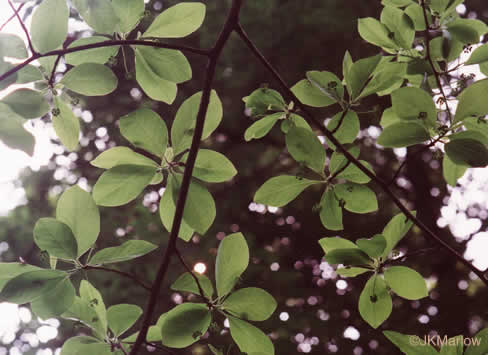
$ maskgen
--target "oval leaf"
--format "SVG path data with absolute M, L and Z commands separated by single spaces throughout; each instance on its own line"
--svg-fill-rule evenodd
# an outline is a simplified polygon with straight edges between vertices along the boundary
M 276 308 L 277 304 L 273 296 L 261 288 L 248 287 L 250 288 L 246 288 L 240 289 L 234 292 L 224 301 L 223 306 L 228 312 L 241 319 L 255 321 L 263 321 L 267 319 L 272 315 Z
M 372 190 L 366 186 L 352 183 L 345 183 L 334 186 L 334 191 L 338 199 L 344 201 L 344 208 L 350 212 L 359 213 L 369 213 L 378 210 L 378 204 L 377 200 L 376 195 L 373 190 Z
M 237 171 L 231 161 L 224 155 L 216 151 L 205 149 L 200 149 L 198 153 L 193 171 L 193 176 L 203 181 L 215 183 L 224 182 L 232 179 L 237 173 Z M 182 159 L 182 162 L 186 162 L 188 154 L 185 154 Z
M 140 257 L 149 253 L 157 248 L 157 246 L 149 242 L 142 240 L 129 240 L 119 246 L 106 248 L 99 251 L 90 259 L 88 263 L 92 265 L 107 264 L 125 261 Z
M 281 175 L 283 176 L 274 177 L 265 182 L 256 192 L 254 198 L 255 202 L 277 207 L 281 207 L 284 206 L 294 199 L 306 188 L 312 185 L 322 183 L 319 181 L 315 181 L 293 176 Z
M 116 56 L 120 46 L 108 46 L 105 47 L 83 50 L 66 54 L 65 57 L 66 63 L 71 65 L 76 66 L 80 65 L 84 63 L 93 63 L 104 64 L 108 62 L 110 58 Z M 93 36 L 85 38 L 81 38 L 72 42 L 67 48 L 71 48 L 91 44 L 99 43 L 109 40 L 105 37 L 99 36 Z
M 320 141 L 314 133 L 304 128 L 293 126 L 286 135 L 286 145 L 290 154 L 298 163 L 302 163 L 311 169 L 322 175 L 325 165 L 325 159 L 326 157 L 325 150 Z
M 457 165 L 461 165 L 475 167 L 484 167 L 488 165 L 488 147 L 483 143 L 477 140 L 468 138 L 460 138 L 451 141 L 445 145 L 445 151 L 450 160 Z
M 459 122 L 468 117 L 473 116 L 478 117 L 485 116 L 488 112 L 488 100 L 480 100 L 480 97 L 483 97 L 488 91 L 488 79 L 484 79 L 476 82 L 465 89 L 461 93 L 458 97 L 458 101 L 459 100 L 454 119 L 453 124 Z
M 72 0 L 72 3 L 83 19 L 87 24 L 97 32 L 111 35 L 116 31 L 119 21 L 110 0 Z
M 402 147 L 406 147 L 424 142 L 430 138 L 428 131 L 420 124 L 415 122 L 399 122 L 386 126 L 378 138 L 377 143 L 385 147 L 395 148 Z
M 95 63 L 84 63 L 75 67 L 67 72 L 60 82 L 60 83 L 64 85 L 69 89 L 77 93 L 88 96 L 101 96 L 106 95 L 114 91 L 117 87 L 118 80 L 117 78 L 111 69 L 104 65 Z
M 387 269 L 384 274 L 385 276 L 385 280 L 390 288 L 399 296 L 411 300 L 415 300 L 429 296 L 425 280 L 418 272 L 410 268 L 402 266 L 394 266 Z
M 69 9 L 65 0 L 44 0 L 36 9 L 32 17 L 31 28 L 30 33 L 33 46 L 38 52 L 43 53 L 56 49 L 61 46 L 66 38 L 68 31 L 68 27 Z
M 131 149 L 127 147 L 120 146 L 109 149 L 103 152 L 90 162 L 91 165 L 101 168 L 105 169 L 109 169 L 115 166 L 122 165 L 143 165 L 147 166 L 158 167 L 158 164 L 154 161 L 140 154 L 135 152 Z
M 56 108 L 60 111 L 58 115 L 52 117 L 52 121 L 56 134 L 59 138 L 68 151 L 72 151 L 76 149 L 78 145 L 78 140 L 80 132 L 80 125 L 79 120 L 74 114 L 71 108 L 57 96 L 54 100 Z
M 179 291 L 190 292 L 197 295 L 201 295 L 197 284 L 193 276 L 188 271 L 179 277 L 171 286 L 171 290 Z M 194 272 L 194 276 L 197 278 L 206 298 L 209 299 L 211 298 L 214 292 L 213 286 L 210 280 L 204 275 L 203 275 Z
M 255 122 L 249 127 L 245 131 L 244 137 L 247 142 L 253 139 L 258 139 L 264 137 L 274 126 L 277 121 L 283 118 L 283 113 L 279 112 L 267 116 Z
M 1 100 L 6 104 L 15 112 L 21 116 L 25 118 L 37 118 L 42 116 L 49 112 L 50 107 L 44 97 L 40 92 L 28 89 L 23 88 L 14 91 Z
M 33 312 L 39 317 L 46 320 L 60 315 L 69 309 L 75 300 L 76 292 L 73 285 L 69 279 L 65 279 L 57 285 L 56 285 L 54 289 L 49 292 L 42 295 L 33 301 L 31 305 Z
M 230 331 L 232 337 L 242 352 L 250 354 L 255 353 L 263 353 L 269 355 L 275 355 L 274 347 L 269 337 L 258 328 L 252 325 L 247 322 L 231 316 L 229 316 Z
M 192 77 L 192 72 L 190 64 L 184 54 L 180 51 L 168 49 L 145 46 L 139 46 L 136 50 L 144 59 L 145 62 L 153 73 L 154 73 L 160 78 L 175 83 L 181 83 L 190 80 Z
M 359 310 L 362 318 L 371 326 L 376 329 L 388 318 L 392 311 L 392 300 L 390 295 L 387 290 L 385 281 L 379 275 L 373 275 L 367 282 L 361 293 L 359 301 Z
M 107 311 L 107 319 L 109 328 L 113 331 L 114 336 L 118 337 L 130 328 L 137 320 L 143 312 L 139 306 L 131 304 L 120 304 L 109 307 Z
M 77 255 L 77 242 L 69 226 L 53 218 L 40 218 L 34 228 L 34 240 L 40 249 L 48 252 L 50 256 L 51 256 L 63 259 L 76 259 Z

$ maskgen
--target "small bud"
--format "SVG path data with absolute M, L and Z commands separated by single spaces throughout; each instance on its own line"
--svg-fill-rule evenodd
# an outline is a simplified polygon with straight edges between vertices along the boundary
M 59 116 L 60 114 L 60 109 L 58 108 L 53 108 L 52 111 L 52 115 L 55 116 Z

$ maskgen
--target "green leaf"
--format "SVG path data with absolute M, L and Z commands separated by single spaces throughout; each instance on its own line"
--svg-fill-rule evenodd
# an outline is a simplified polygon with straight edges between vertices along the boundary
M 359 275 L 363 274 L 367 272 L 371 272 L 374 270 L 358 267 L 343 267 L 345 268 L 340 268 L 336 270 L 336 273 L 342 277 L 355 277 Z
M 394 123 L 385 127 L 378 138 L 377 143 L 385 147 L 392 148 L 405 147 L 422 143 L 430 138 L 429 132 L 420 123 L 408 121 L 410 122 L 402 122 Z
M 344 171 L 338 174 L 337 177 L 345 179 L 351 182 L 360 184 L 364 184 L 368 183 L 371 179 L 354 164 L 350 163 L 344 170 Z M 369 163 L 363 160 L 358 161 L 365 166 L 369 171 L 374 174 L 374 170 Z
M 439 355 L 462 355 L 463 353 L 463 338 L 462 334 L 457 336 L 453 337 L 447 339 L 447 342 L 442 345 L 440 351 Z
M 63 345 L 60 355 L 77 355 L 90 354 L 105 355 L 109 355 L 113 354 L 111 351 L 111 347 L 108 343 L 102 342 L 95 338 L 87 336 L 77 336 L 68 339 Z
M 192 77 L 192 69 L 185 55 L 180 51 L 168 49 L 145 46 L 139 46 L 134 50 L 139 53 L 139 55 L 143 57 L 145 62 L 151 71 L 156 74 L 160 78 L 175 83 L 181 83 L 190 80 Z
M 54 288 L 33 301 L 31 305 L 32 311 L 39 317 L 46 320 L 47 319 L 59 316 L 70 308 L 75 299 L 76 293 L 72 283 L 68 277 L 55 286 Z
M 484 167 L 488 165 L 488 149 L 487 145 L 475 139 L 469 138 L 459 138 L 451 141 L 445 145 L 445 151 L 450 160 L 455 164 L 464 166 L 479 167 Z
M 162 344 L 168 347 L 175 348 L 184 348 L 198 341 L 206 332 L 211 322 L 211 314 L 205 304 L 187 303 L 182 303 L 166 313 L 161 323 Z
M 79 290 L 81 299 L 88 303 L 89 307 L 94 310 L 96 315 L 97 315 L 100 326 L 103 331 L 103 334 L 106 334 L 107 330 L 107 313 L 103 299 L 99 291 L 86 280 L 81 280 L 80 286 Z
M 457 185 L 457 181 L 464 175 L 468 166 L 455 164 L 448 156 L 446 153 L 443 158 L 443 164 L 442 162 L 443 171 L 443 175 L 446 181 L 450 186 L 454 187 Z
M 129 240 L 119 246 L 106 248 L 99 251 L 90 259 L 88 263 L 92 265 L 107 264 L 121 262 L 134 259 L 140 257 L 149 253 L 158 248 L 157 246 L 149 242 L 142 240 Z
M 118 31 L 124 33 L 128 33 L 132 31 L 136 26 L 142 18 L 144 14 L 145 5 L 143 0 L 112 0 L 112 6 L 115 13 L 119 20 L 118 27 Z
M 381 14 L 381 22 L 388 27 L 389 31 L 393 33 L 393 38 L 394 42 L 398 44 L 401 48 L 406 49 L 411 49 L 412 45 L 415 35 L 415 31 L 413 21 L 407 16 L 405 12 L 395 7 L 389 6 L 385 6 Z
M 219 298 L 223 298 L 230 292 L 237 282 L 242 273 L 246 270 L 249 262 L 249 249 L 246 241 L 244 237 L 241 233 L 235 233 L 225 237 L 220 243 L 218 250 L 215 267 L 216 287 Z
M 166 124 L 158 114 L 150 109 L 143 108 L 135 111 L 125 116 L 120 119 L 120 133 L 136 147 L 143 149 L 161 158 L 163 157 L 168 143 L 168 130 Z
M 397 123 L 401 122 L 400 118 L 397 116 L 393 109 L 393 107 L 390 107 L 383 111 L 383 113 L 381 118 L 380 125 L 384 128 L 395 123 Z
M 175 155 L 190 147 L 195 127 L 198 112 L 202 95 L 202 92 L 198 92 L 185 100 L 178 110 L 175 117 L 171 130 L 171 136 L 174 152 Z M 203 129 L 202 140 L 208 138 L 219 125 L 223 116 L 223 110 L 222 103 L 216 91 L 212 89 L 210 100 L 205 119 L 205 123 Z
M 390 38 L 390 32 L 386 26 L 373 18 L 369 17 L 359 19 L 358 24 L 358 30 L 361 37 L 368 42 L 377 46 L 381 47 L 390 52 L 395 49 L 398 49 L 398 45 Z
M 379 96 L 387 95 L 397 89 L 403 84 L 404 78 L 406 75 L 407 67 L 407 63 L 389 62 L 381 62 L 376 69 L 373 78 L 369 81 L 364 89 L 358 97 L 357 100 L 368 96 L 375 93 Z M 388 58 L 387 56 L 382 58 Z
M 77 93 L 87 96 L 101 96 L 106 95 L 114 91 L 117 87 L 118 80 L 117 78 L 110 68 L 104 65 L 95 63 L 84 63 L 75 67 L 66 73 L 60 83 L 64 85 L 69 89 Z
M 168 179 L 168 182 L 164 192 L 161 198 L 159 209 L 160 218 L 164 226 L 169 233 L 171 231 L 175 212 L 176 208 L 176 203 L 177 195 L 174 195 L 176 189 L 173 186 L 174 180 L 171 175 Z M 185 241 L 190 241 L 195 231 L 182 219 L 179 231 L 178 237 Z
M 120 47 L 118 46 L 109 46 L 105 47 L 83 50 L 66 54 L 65 57 L 66 63 L 71 65 L 76 66 L 80 65 L 84 63 L 91 63 L 104 64 L 108 62 L 111 57 L 115 57 Z M 85 38 L 81 38 L 72 42 L 68 47 L 69 48 L 98 43 L 108 41 L 107 37 L 97 36 L 92 36 Z
M 353 100 L 357 99 L 365 87 L 370 77 L 380 62 L 382 57 L 379 55 L 374 56 L 366 58 L 359 60 L 352 65 L 349 71 L 347 76 L 345 78 L 350 91 L 350 95 Z
M 488 328 L 484 328 L 476 334 L 474 336 L 475 340 L 474 338 L 472 345 L 466 348 L 465 355 L 481 355 L 485 354 L 488 350 Z M 479 345 L 475 345 L 474 341 L 476 340 L 478 344 Z
M 47 251 L 51 257 L 52 256 L 63 259 L 69 259 L 74 260 L 77 256 L 77 242 L 69 226 L 53 218 L 40 218 L 37 222 L 34 228 L 34 240 L 37 245 L 42 251 Z
M 240 289 L 232 293 L 223 303 L 223 308 L 236 317 L 244 320 L 257 321 L 263 321 L 267 319 L 272 315 L 276 308 L 277 304 L 273 296 L 261 288 L 248 287 L 250 288 L 246 288 Z
M 334 191 L 331 189 L 327 189 L 322 196 L 321 201 L 320 219 L 324 227 L 330 230 L 343 230 L 342 214 L 342 210 L 339 201 L 336 197 Z
M 72 3 L 85 22 L 98 33 L 107 34 L 112 35 L 116 30 L 119 23 L 119 19 L 116 14 L 110 0 L 99 0 L 95 1 L 91 0 L 72 0 Z
M 34 136 L 29 132 L 24 129 L 23 125 L 26 121 L 5 104 L 0 102 L 0 115 L 2 118 L 0 121 L 0 140 L 9 147 L 13 149 L 19 149 L 31 156 L 33 155 L 35 142 Z
M 428 296 L 428 293 L 426 283 L 423 277 L 416 271 L 410 268 L 403 266 L 394 266 L 387 269 L 384 274 L 386 283 L 398 296 L 411 300 L 417 300 Z
M 397 116 L 404 120 L 417 120 L 424 123 L 428 126 L 435 126 L 437 119 L 437 111 L 432 97 L 425 91 L 419 88 L 411 87 L 404 87 L 395 91 L 391 94 L 393 110 Z
M 342 99 L 344 90 L 340 80 L 335 74 L 325 71 L 309 71 L 307 74 L 307 78 L 300 81 L 291 88 L 291 90 L 303 104 L 314 107 L 325 107 L 336 103 L 338 99 Z
M 392 300 L 390 295 L 387 290 L 385 281 L 379 275 L 373 275 L 367 282 L 361 293 L 359 301 L 359 310 L 362 318 L 371 326 L 376 329 L 388 318 L 392 311 Z
M 118 337 L 130 328 L 137 320 L 143 312 L 139 306 L 131 304 L 118 304 L 108 308 L 107 313 L 108 326 L 113 332 L 114 336 Z
M 274 347 L 269 337 L 258 328 L 252 325 L 247 322 L 231 316 L 229 316 L 230 332 L 233 339 L 238 346 L 241 352 L 250 354 L 255 353 L 262 353 L 270 355 L 274 355 Z
M 383 7 L 384 6 L 391 6 L 400 7 L 404 7 L 412 3 L 412 0 L 382 0 Z
M 0 57 L 8 57 L 20 59 L 24 59 L 28 57 L 27 49 L 23 40 L 19 36 L 12 34 L 4 33 L 0 33 Z
M 474 50 L 471 55 L 467 62 L 464 64 L 467 65 L 480 64 L 488 61 L 488 44 L 483 44 Z
M 21 116 L 25 118 L 36 118 L 41 117 L 47 113 L 50 109 L 49 105 L 41 93 L 33 90 L 22 88 L 23 89 L 18 89 L 12 92 L 0 101 L 9 106 L 12 110 Z
M 385 237 L 381 234 L 377 234 L 372 238 L 368 239 L 364 238 L 358 239 L 356 242 L 357 246 L 371 258 L 377 258 L 383 254 L 387 244 Z
M 459 18 L 447 24 L 447 29 L 454 39 L 462 43 L 467 45 L 472 44 L 476 44 L 480 42 L 480 37 L 484 35 L 488 30 L 488 26 L 479 20 Z
M 43 295 L 49 292 L 65 279 L 68 278 L 66 272 L 58 270 L 36 270 L 38 271 L 33 271 L 22 273 L 10 279 L 5 285 L 0 294 L 0 299 L 13 303 L 20 304 L 31 302 Z
M 334 174 L 341 169 L 345 167 L 348 162 L 348 160 L 342 152 L 336 151 L 332 154 L 329 164 L 329 166 L 330 174 Z M 347 148 L 347 150 L 353 157 L 357 159 L 359 157 L 360 151 L 358 147 L 357 146 L 353 146 L 349 148 Z M 350 165 L 353 163 L 349 164 Z
M 143 35 L 145 37 L 179 38 L 187 36 L 197 30 L 202 24 L 205 17 L 206 7 L 203 3 L 192 2 L 190 3 L 180 3 L 169 8 L 161 13 L 152 23 Z
M 214 222 L 216 215 L 216 211 L 215 202 L 212 196 L 205 186 L 194 179 L 190 184 L 187 197 L 184 208 L 183 219 L 190 227 L 203 236 Z M 172 186 L 174 190 L 173 195 L 175 205 L 176 205 L 181 183 L 180 177 L 176 176 L 175 182 Z
M 54 50 L 61 46 L 65 40 L 68 32 L 68 27 L 69 9 L 65 0 L 44 0 L 36 9 L 32 17 L 30 33 L 31 39 L 35 50 L 41 53 L 45 53 L 49 51 Z
M 179 291 L 190 292 L 197 295 L 201 295 L 197 284 L 194 278 L 191 273 L 187 272 L 179 277 L 170 287 L 172 290 Z M 204 296 L 210 299 L 212 298 L 214 291 L 213 285 L 209 279 L 204 275 L 197 273 L 192 273 L 199 281 L 199 283 L 204 293 Z
M 429 344 L 424 344 L 422 339 L 415 335 L 406 335 L 392 331 L 383 331 L 383 334 L 405 354 L 412 355 L 419 354 L 420 350 L 422 355 L 434 355 L 439 353 Z M 414 337 L 417 339 L 414 341 Z
M 80 125 L 79 120 L 74 114 L 71 108 L 63 101 L 59 97 L 55 97 L 54 100 L 55 105 L 59 110 L 59 114 L 55 116 L 53 114 L 52 120 L 53 126 L 57 135 L 67 150 L 72 151 L 76 149 L 78 145 L 78 140 L 80 132 Z
M 271 110 L 284 111 L 286 108 L 286 103 L 283 98 L 281 94 L 275 90 L 270 89 L 266 88 L 260 88 L 252 92 L 246 99 L 246 108 L 250 110 L 250 114 L 253 116 L 260 116 L 266 114 L 266 112 Z
M 300 164 L 304 164 L 311 169 L 323 176 L 324 171 L 326 155 L 325 150 L 317 136 L 312 132 L 304 128 L 293 126 L 286 135 L 286 146 L 291 156 Z
M 353 111 L 344 111 L 336 114 L 327 125 L 327 129 L 334 133 L 334 137 L 342 144 L 352 143 L 356 138 L 359 132 L 360 127 L 359 120 L 357 114 Z M 336 146 L 326 137 L 327 144 L 332 150 L 336 150 Z
M 284 114 L 281 112 L 277 112 L 260 119 L 247 128 L 245 132 L 244 137 L 247 142 L 253 139 L 259 139 L 263 137 L 268 134 L 278 120 L 283 119 Z
M 106 336 L 106 329 L 104 329 L 100 318 L 95 311 L 92 303 L 90 303 L 90 300 L 85 300 L 77 296 L 76 295 L 74 301 L 67 311 L 62 314 L 61 317 L 81 322 L 92 329 L 93 329 L 97 337 L 103 340 Z
M 330 264 L 358 265 L 367 265 L 373 263 L 366 253 L 357 248 L 347 248 L 343 249 L 335 249 L 325 254 L 325 260 Z
M 280 207 L 284 206 L 293 200 L 306 188 L 315 184 L 322 183 L 319 181 L 310 180 L 303 178 L 299 178 L 295 176 L 281 175 L 283 176 L 274 177 L 266 181 L 256 192 L 254 198 L 254 202 L 265 204 L 271 206 Z
M 141 165 L 118 165 L 108 170 L 101 175 L 93 189 L 93 197 L 97 205 L 102 206 L 118 206 L 123 205 L 135 199 L 151 181 L 158 168 L 154 167 Z
M 488 79 L 484 79 L 476 82 L 465 89 L 461 93 L 458 97 L 459 100 L 454 119 L 453 124 L 459 122 L 468 117 L 472 116 L 477 117 L 484 116 L 488 114 L 488 100 L 480 100 L 480 97 L 483 97 L 488 91 Z
M 484 135 L 484 136 L 488 137 L 488 122 L 484 119 L 479 119 L 474 117 L 470 117 L 463 120 L 463 124 L 466 128 L 468 132 L 472 132 L 475 131 Z M 478 133 L 477 136 L 469 137 L 463 137 L 466 138 L 474 138 L 479 140 L 485 143 L 485 139 L 482 139 L 480 135 Z M 455 137 L 459 137 L 456 133 Z
M 100 217 L 98 209 L 91 195 L 87 192 L 77 186 L 73 186 L 64 191 L 58 201 L 56 211 L 56 218 L 70 227 L 77 241 L 78 247 L 78 256 L 84 254 L 97 240 L 100 229 Z
M 39 267 L 23 263 L 13 262 L 10 263 L 0 262 L 0 292 L 6 283 L 11 279 L 17 276 L 27 272 L 41 270 Z
M 17 77 L 16 84 L 22 84 L 34 82 L 44 80 L 44 78 L 41 72 L 38 67 L 31 65 L 27 65 L 20 69 L 17 73 Z M 1 68 L 0 70 L 0 74 L 2 72 Z
M 237 173 L 237 171 L 231 161 L 224 155 L 216 151 L 205 149 L 200 149 L 198 153 L 193 171 L 193 176 L 203 181 L 214 183 L 224 182 L 232 179 Z M 186 162 L 189 154 L 185 154 L 182 158 L 182 162 Z
M 143 165 L 147 166 L 158 167 L 158 164 L 154 161 L 140 154 L 135 152 L 130 148 L 121 146 L 117 146 L 109 149 L 103 152 L 89 163 L 94 166 L 105 169 L 109 169 L 115 166 L 122 165 Z
M 352 241 L 339 237 L 327 237 L 319 240 L 319 243 L 326 254 L 336 249 L 350 249 L 359 248 Z
M 415 31 L 425 31 L 426 27 L 426 25 L 423 10 L 421 6 L 416 3 L 412 3 L 405 9 L 405 13 L 409 16 L 413 23 Z M 432 19 L 431 15 L 427 12 L 428 22 L 430 24 L 432 23 Z
M 334 191 L 336 195 L 339 200 L 343 200 L 345 204 L 344 207 L 348 211 L 356 213 L 369 213 L 378 210 L 378 204 L 376 196 L 373 190 L 363 185 L 356 184 L 352 183 L 345 183 L 334 186 Z
M 177 87 L 176 83 L 169 81 L 158 76 L 152 69 L 139 51 L 135 51 L 136 76 L 136 80 L 143 90 L 151 99 L 164 102 L 168 104 L 172 104 L 177 94 Z
M 382 256 L 384 260 L 388 255 L 398 243 L 407 233 L 413 225 L 413 221 L 407 219 L 403 213 L 399 213 L 392 218 L 385 227 L 382 232 L 387 244 Z M 416 215 L 415 211 L 411 212 L 414 216 Z

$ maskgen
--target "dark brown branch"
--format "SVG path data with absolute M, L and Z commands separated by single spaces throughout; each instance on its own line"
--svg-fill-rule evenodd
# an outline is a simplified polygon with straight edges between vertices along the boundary
M 421 229 L 428 237 L 452 255 L 469 269 L 475 273 L 486 286 L 488 286 L 488 278 L 484 276 L 484 273 L 473 265 L 448 244 L 439 237 L 433 232 L 422 222 L 408 210 L 404 204 L 400 200 L 392 191 L 387 184 L 368 169 L 357 159 L 349 153 L 345 147 L 338 141 L 330 131 L 316 120 L 305 105 L 304 106 L 289 88 L 280 75 L 261 53 L 247 35 L 241 25 L 235 29 L 243 41 L 262 64 L 272 74 L 288 97 L 292 99 L 304 114 L 307 121 L 311 124 L 315 124 L 320 130 L 346 157 L 350 161 L 375 182 L 391 199 L 397 206 L 405 216 Z
M 441 83 L 440 75 L 435 66 L 431 54 L 430 43 L 431 39 L 429 31 L 429 25 L 426 5 L 425 0 L 421 0 L 421 4 L 423 11 L 424 20 L 426 27 L 424 34 L 426 50 L 426 56 L 432 70 L 441 94 L 444 100 L 446 106 L 446 110 L 449 118 L 449 122 L 452 123 L 452 118 L 450 110 L 448 105 L 448 101 Z
M 62 56 L 66 54 L 90 49 L 114 46 L 126 46 L 137 45 L 154 47 L 159 48 L 173 49 L 205 56 L 209 56 L 209 50 L 180 45 L 175 45 L 153 41 L 141 40 L 109 40 L 107 41 L 89 44 L 68 48 L 50 51 L 43 54 L 36 53 L 21 63 L 6 72 L 0 76 L 0 82 L 9 76 L 18 71 L 31 62 L 40 58 L 52 56 Z
M 54 82 L 55 78 L 56 69 L 60 60 L 62 56 L 60 55 L 58 55 L 54 64 L 52 70 L 49 80 L 49 86 L 52 87 L 53 87 Z
M 149 291 L 151 291 L 151 286 L 147 284 L 140 280 L 136 277 L 135 276 L 120 270 L 108 268 L 100 266 L 95 266 L 87 265 L 83 267 L 83 269 L 88 270 L 100 270 L 108 272 L 116 273 L 130 279 L 145 289 Z
M 28 43 L 30 49 L 33 55 L 34 55 L 38 54 L 36 50 L 34 48 L 31 39 L 30 35 L 24 23 L 20 17 L 18 11 L 19 10 L 16 10 L 14 6 L 10 0 L 8 0 L 9 5 L 14 12 L 15 18 L 16 16 L 26 36 Z
M 17 9 L 15 11 L 14 9 L 14 14 L 11 15 L 0 27 L 0 33 L 4 28 L 4 27 L 16 17 L 21 9 L 22 9 L 25 4 L 26 3 L 21 3 Z
M 145 341 L 153 313 L 158 300 L 161 285 L 164 280 L 172 255 L 175 253 L 176 243 L 183 215 L 184 207 L 187 196 L 195 162 L 201 140 L 206 114 L 210 100 L 211 89 L 216 69 L 217 62 L 225 44 L 238 23 L 240 10 L 244 0 L 233 0 L 226 22 L 214 46 L 208 54 L 208 64 L 206 70 L 201 101 L 197 115 L 195 128 L 179 194 L 172 226 L 167 247 L 166 248 L 158 271 L 156 276 L 148 303 L 145 310 L 143 322 L 139 333 L 132 349 L 129 355 L 134 355 L 138 354 L 140 348 Z

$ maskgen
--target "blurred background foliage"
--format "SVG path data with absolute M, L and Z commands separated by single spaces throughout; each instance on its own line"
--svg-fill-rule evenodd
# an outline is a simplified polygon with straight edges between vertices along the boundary
M 278 308 L 274 315 L 260 326 L 274 339 L 277 354 L 311 353 L 366 354 L 394 354 L 399 352 L 382 334 L 381 330 L 389 329 L 408 334 L 471 335 L 486 325 L 488 290 L 470 279 L 467 270 L 441 250 L 432 250 L 407 260 L 405 264 L 421 272 L 433 288 L 429 297 L 418 301 L 409 301 L 394 297 L 394 312 L 378 330 L 371 329 L 360 317 L 357 306 L 359 295 L 367 276 L 342 281 L 322 259 L 324 253 L 317 242 L 322 237 L 338 235 L 324 229 L 313 207 L 319 201 L 321 190 L 311 188 L 289 205 L 273 213 L 251 202 L 255 191 L 267 179 L 282 173 L 295 174 L 301 170 L 287 154 L 281 131 L 277 127 L 264 139 L 244 142 L 244 131 L 253 121 L 245 115 L 242 98 L 263 84 L 276 89 L 276 84 L 236 36 L 232 36 L 219 63 L 218 72 L 214 85 L 224 104 L 224 120 L 214 135 L 201 144 L 226 155 L 235 165 L 239 173 L 231 182 L 209 186 L 217 202 L 217 219 L 206 236 L 195 236 L 190 244 L 179 241 L 178 245 L 188 264 L 206 263 L 208 275 L 212 278 L 217 245 L 224 235 L 238 231 L 245 235 L 251 249 L 251 264 L 238 287 L 256 286 L 268 290 L 278 300 Z M 74 183 L 92 186 L 102 171 L 89 164 L 101 151 L 115 145 L 129 145 L 119 134 L 117 119 L 143 105 L 151 106 L 162 116 L 169 128 L 181 101 L 200 90 L 206 63 L 199 56 L 189 55 L 194 75 L 193 80 L 180 86 L 176 102 L 170 106 L 149 101 L 137 85 L 132 67 L 127 74 L 120 56 L 113 67 L 120 80 L 117 91 L 105 97 L 81 98 L 79 109 L 84 111 L 82 146 L 75 154 L 59 150 L 49 165 L 36 172 L 24 171 L 21 182 L 26 191 L 27 203 L 0 220 L 0 240 L 8 243 L 9 249 L 0 256 L 1 261 L 14 261 L 21 257 L 30 264 L 47 265 L 32 240 L 32 229 L 38 218 L 53 215 L 59 193 Z M 242 12 L 242 23 L 250 37 L 290 85 L 302 78 L 307 70 L 329 70 L 342 77 L 342 59 L 346 50 L 350 51 L 354 60 L 376 54 L 376 48 L 363 42 L 356 31 L 357 18 L 380 15 L 380 1 L 343 0 L 268 0 L 247 2 Z M 102 208 L 102 229 L 97 248 L 119 245 L 126 240 L 140 238 L 160 245 L 160 249 L 142 258 L 115 266 L 148 282 L 153 279 L 168 237 L 157 212 L 162 184 L 146 188 L 144 196 L 120 208 Z M 428 152 L 420 158 L 409 160 L 394 189 L 423 222 L 459 251 L 463 252 L 467 241 L 457 242 L 448 228 L 439 228 L 436 222 L 448 195 L 439 160 Z M 361 157 L 371 163 L 379 177 L 389 181 L 402 159 L 391 150 L 377 149 L 372 140 L 379 125 L 380 113 L 361 114 Z M 84 276 L 100 289 L 107 306 L 119 303 L 133 303 L 145 307 L 147 292 L 128 280 L 103 271 L 88 271 Z M 353 240 L 379 233 L 390 218 L 397 213 L 396 207 L 376 186 L 372 186 L 378 194 L 380 208 L 378 212 L 365 215 L 345 214 L 344 231 L 339 234 Z M 207 1 L 207 19 L 200 31 L 177 43 L 208 48 L 218 36 L 231 0 Z M 153 320 L 189 296 L 174 293 L 167 288 L 184 270 L 174 257 Z M 186 350 L 171 350 L 178 354 L 209 354 L 205 342 L 227 348 L 232 344 L 230 336 L 215 330 L 209 338 Z M 57 338 L 41 347 L 59 348 L 66 338 L 81 333 L 83 328 L 63 319 Z M 433 246 L 414 228 L 400 245 L 402 251 L 417 251 Z M 467 15 L 487 21 L 488 11 L 484 0 L 467 0 Z M 148 18 L 139 25 L 142 30 L 150 22 L 150 18 L 179 1 L 151 0 L 145 7 L 150 10 Z M 364 102 L 364 109 L 381 111 L 390 105 L 387 99 L 375 97 Z M 325 119 L 335 114 L 338 107 L 315 110 L 316 117 Z M 75 40 L 82 33 L 74 33 L 67 41 Z M 486 230 L 486 222 L 482 220 L 482 230 Z M 238 354 L 234 345 L 230 353 Z

